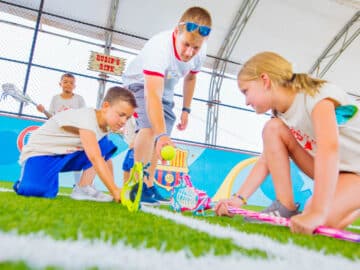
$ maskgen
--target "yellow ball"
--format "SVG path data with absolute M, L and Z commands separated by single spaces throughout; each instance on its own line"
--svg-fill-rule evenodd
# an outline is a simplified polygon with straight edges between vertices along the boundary
M 164 146 L 161 150 L 161 157 L 165 160 L 172 160 L 175 156 L 176 152 L 174 147 L 170 145 L 168 145 Z

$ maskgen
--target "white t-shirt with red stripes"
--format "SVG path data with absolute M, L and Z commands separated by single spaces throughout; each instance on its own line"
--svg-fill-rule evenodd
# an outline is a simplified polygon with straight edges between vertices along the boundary
M 159 76 L 164 78 L 164 89 L 163 100 L 171 102 L 173 101 L 174 92 L 174 88 L 178 81 L 190 72 L 195 73 L 199 72 L 206 55 L 206 43 L 203 44 L 198 54 L 193 57 L 190 61 L 186 62 L 181 61 L 176 51 L 175 42 L 176 37 L 173 31 L 165 31 L 156 35 L 149 40 L 137 56 L 128 66 L 122 77 L 125 85 L 128 85 L 136 83 L 144 83 L 144 74 L 149 75 Z

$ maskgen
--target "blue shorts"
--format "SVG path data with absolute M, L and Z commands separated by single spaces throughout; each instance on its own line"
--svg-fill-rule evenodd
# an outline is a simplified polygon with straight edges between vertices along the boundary
M 146 107 L 144 95 L 144 85 L 139 83 L 138 83 L 128 85 L 128 89 L 133 92 L 138 106 L 136 110 L 138 117 L 136 120 L 137 127 L 137 131 L 144 128 L 151 128 L 151 124 L 148 118 L 147 112 L 146 111 Z M 166 133 L 170 136 L 175 123 L 176 117 L 173 111 L 174 103 L 168 101 L 162 100 L 165 121 L 166 127 Z
M 129 172 L 134 165 L 134 149 L 132 148 L 130 148 L 127 152 L 124 160 L 122 166 L 123 171 Z
M 52 198 L 56 197 L 59 189 L 59 173 L 63 172 L 85 170 L 93 166 L 84 151 L 77 151 L 70 154 L 58 155 L 36 156 L 27 159 L 22 167 L 21 175 L 19 181 L 15 182 L 13 188 L 18 195 Z M 112 141 L 106 136 L 99 141 L 99 145 L 103 157 L 106 160 L 110 159 L 112 155 L 116 152 L 117 148 Z

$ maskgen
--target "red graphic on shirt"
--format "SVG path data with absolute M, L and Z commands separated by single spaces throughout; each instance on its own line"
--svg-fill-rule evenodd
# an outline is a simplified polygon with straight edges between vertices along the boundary
M 311 139 L 307 134 L 305 134 L 300 130 L 296 130 L 292 128 L 291 127 L 291 132 L 297 141 L 302 145 L 305 150 L 311 151 L 314 149 L 314 145 L 316 144 L 315 140 Z
M 57 113 L 71 109 L 72 108 L 64 105 L 62 105 L 57 111 Z
M 310 150 L 311 152 L 312 148 L 312 145 L 310 141 L 306 141 L 305 145 L 304 146 L 305 151 L 306 150 Z

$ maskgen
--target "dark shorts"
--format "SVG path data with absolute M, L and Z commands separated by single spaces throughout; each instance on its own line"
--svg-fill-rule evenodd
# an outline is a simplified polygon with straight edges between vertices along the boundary
M 137 129 L 138 130 L 145 128 L 151 128 L 151 124 L 146 111 L 146 107 L 144 95 L 144 85 L 139 83 L 128 85 L 128 89 L 132 91 L 135 97 L 138 106 L 136 110 L 137 114 L 138 114 L 138 118 L 136 119 Z M 165 121 L 166 127 L 166 133 L 170 136 L 174 125 L 176 120 L 176 117 L 173 111 L 174 102 L 170 102 L 165 100 L 162 100 Z
M 19 180 L 14 184 L 13 188 L 17 194 L 25 196 L 31 196 L 53 198 L 57 195 L 59 188 L 59 173 L 63 172 L 85 170 L 93 166 L 84 151 L 77 151 L 71 154 L 59 155 L 35 156 L 26 160 L 21 169 L 21 175 Z M 106 160 L 110 159 L 112 155 L 116 152 L 117 148 L 112 141 L 106 136 L 99 141 L 99 145 L 103 157 Z
M 131 169 L 134 165 L 134 149 L 132 148 L 130 148 L 127 152 L 124 160 L 122 166 L 123 171 L 130 172 Z

